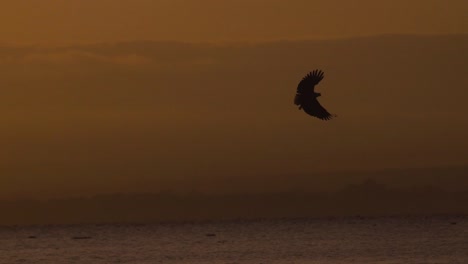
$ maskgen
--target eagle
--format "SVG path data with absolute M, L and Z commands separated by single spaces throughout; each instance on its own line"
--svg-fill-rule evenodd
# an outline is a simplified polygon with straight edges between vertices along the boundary
M 324 78 L 324 73 L 320 70 L 315 70 L 310 72 L 302 79 L 298 85 L 296 94 L 294 100 L 295 105 L 299 106 L 299 110 L 303 110 L 308 114 L 322 120 L 329 120 L 337 116 L 331 114 L 318 102 L 317 97 L 321 96 L 321 94 L 314 91 L 315 86 Z

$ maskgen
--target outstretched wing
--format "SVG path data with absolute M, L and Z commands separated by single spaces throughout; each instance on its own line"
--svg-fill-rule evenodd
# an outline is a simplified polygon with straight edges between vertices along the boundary
M 306 113 L 310 115 L 318 118 L 322 120 L 329 120 L 333 118 L 334 116 L 327 111 L 318 101 L 316 98 L 310 98 L 307 102 L 303 102 L 302 104 L 302 108 Z
M 297 94 L 301 94 L 307 91 L 313 92 L 314 90 L 315 85 L 317 85 L 324 77 L 324 73 L 320 70 L 314 70 L 313 72 L 309 72 L 300 82 L 298 85 L 297 90 Z

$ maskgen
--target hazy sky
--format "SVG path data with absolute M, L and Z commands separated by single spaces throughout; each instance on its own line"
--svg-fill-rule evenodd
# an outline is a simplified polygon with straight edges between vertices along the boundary
M 349 1 L 345 0 L 230 0 L 223 1 L 211 0 L 22 0 L 20 1 L 5 1 L 0 12 L 0 42 L 41 43 L 57 43 L 92 42 L 130 40 L 173 40 L 194 41 L 239 40 L 250 41 L 254 40 L 327 37 L 383 34 L 392 33 L 452 33 L 468 33 L 468 20 L 466 16 L 468 9 L 468 2 L 464 0 L 364 0 Z
M 92 194 L 104 192 L 151 191 L 174 188 L 217 189 L 208 183 L 216 177 L 237 176 L 246 187 L 258 176 L 329 171 L 466 165 L 468 160 L 467 78 L 468 42 L 467 0 L 331 1 L 278 1 L 244 0 L 230 1 L 130 0 L 126 1 L 90 0 L 24 0 L 5 2 L 0 10 L 0 146 L 0 198 Z M 325 78 L 318 88 L 322 93 L 320 100 L 338 119 L 328 122 L 314 119 L 297 110 L 292 102 L 297 84 L 304 75 L 317 67 L 325 70 Z M 432 34 L 424 37 L 394 35 L 366 38 L 353 38 L 362 35 L 384 35 L 389 33 Z M 304 38 L 322 40 L 316 41 L 300 41 Z M 325 39 L 345 36 L 350 39 Z M 220 40 L 233 42 L 215 43 Z

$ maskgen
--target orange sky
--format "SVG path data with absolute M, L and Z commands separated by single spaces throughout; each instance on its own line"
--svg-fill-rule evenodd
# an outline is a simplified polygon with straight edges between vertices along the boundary
M 468 2 L 463 0 L 385 0 L 381 1 L 367 0 L 346 1 L 334 0 L 234 0 L 224 1 L 206 0 L 59 0 L 25 0 L 4 2 L 0 11 L 0 42 L 14 43 L 18 42 L 63 43 L 115 41 L 124 40 L 174 40 L 191 41 L 242 40 L 246 41 L 272 39 L 308 38 L 383 34 L 392 33 L 426 33 L 433 34 L 448 33 L 455 34 L 468 32 L 468 21 L 466 17 Z
M 0 11 L 0 119 L 0 198 L 19 197 L 41 197 L 119 192 L 155 191 L 176 187 L 173 182 L 184 183 L 183 188 L 216 189 L 205 183 L 219 176 L 237 176 L 247 187 L 254 176 L 322 171 L 357 170 L 463 165 L 468 161 L 467 90 L 468 2 L 452 0 L 376 1 L 268 1 L 254 0 L 224 1 L 136 0 L 120 1 L 98 0 L 27 0 L 6 2 Z M 340 118 L 327 123 L 312 118 L 297 110 L 292 101 L 298 81 L 309 71 L 317 68 L 325 70 L 325 79 L 317 89 L 322 92 L 321 102 Z M 435 34 L 422 37 L 396 35 L 382 36 L 388 33 Z M 225 44 L 189 43 L 194 42 L 214 42 L 218 40 L 233 41 Z M 14 43 L 43 43 L 39 47 Z M 322 39 L 318 41 L 298 41 L 303 38 Z M 380 35 L 368 38 L 354 38 L 361 35 Z M 164 42 L 160 40 L 178 40 L 186 43 Z M 350 39 L 323 39 L 345 36 Z

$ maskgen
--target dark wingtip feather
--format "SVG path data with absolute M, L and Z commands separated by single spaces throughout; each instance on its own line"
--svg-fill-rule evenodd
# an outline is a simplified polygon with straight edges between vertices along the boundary
M 307 74 L 306 75 L 302 80 L 303 81 L 311 81 L 313 84 L 314 85 L 319 83 L 324 77 L 324 72 L 321 70 L 317 69 L 312 71 Z

